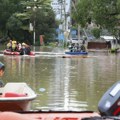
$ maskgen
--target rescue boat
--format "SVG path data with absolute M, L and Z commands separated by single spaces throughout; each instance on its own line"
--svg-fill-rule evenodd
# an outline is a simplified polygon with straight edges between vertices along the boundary
M 84 51 L 73 52 L 67 51 L 66 50 L 65 54 L 70 55 L 88 55 L 88 52 Z
M 0 111 L 27 111 L 31 109 L 30 106 L 31 101 L 35 99 L 37 96 L 33 90 L 25 83 L 7 83 L 4 87 L 0 88 L 0 95 L 1 93 L 0 100 Z
M 17 55 L 15 56 L 20 55 L 21 55 L 20 52 L 14 51 L 13 52 L 8 50 L 4 50 L 3 53 L 5 55 Z M 35 54 L 32 50 L 29 55 L 32 56 L 36 55 Z
M 61 111 L 56 112 L 52 111 L 45 111 L 47 112 L 43 111 L 45 112 L 41 111 L 31 111 L 27 112 L 18 113 L 12 112 L 4 112 L 0 113 L 0 119 L 3 120 L 3 119 L 6 120 L 86 120 L 84 119 L 89 120 L 85 118 L 99 117 L 101 116 L 97 113 L 90 111 L 92 112 L 88 111 L 80 112 L 64 111 L 63 112 Z
M 100 112 L 86 111 L 50 111 L 52 110 L 46 111 L 31 111 L 13 112 L 0 112 L 0 119 L 3 120 L 120 120 L 120 109 L 119 105 L 120 97 L 120 81 L 119 81 L 116 83 L 110 88 L 108 90 L 103 96 L 98 105 L 99 111 Z

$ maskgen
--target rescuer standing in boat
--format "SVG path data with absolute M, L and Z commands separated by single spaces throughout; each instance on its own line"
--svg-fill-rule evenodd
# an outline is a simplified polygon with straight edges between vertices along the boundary
M 2 77 L 4 73 L 5 67 L 5 66 L 1 61 L 0 64 L 0 77 Z M 4 85 L 3 81 L 1 79 L 0 81 L 0 87 L 3 87 Z

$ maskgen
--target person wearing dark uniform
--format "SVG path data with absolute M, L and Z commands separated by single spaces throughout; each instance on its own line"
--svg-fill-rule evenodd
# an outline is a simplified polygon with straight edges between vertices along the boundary
M 0 64 L 0 77 L 2 77 L 4 73 L 5 67 L 5 66 L 1 61 Z M 0 87 L 3 87 L 4 85 L 4 83 L 1 79 L 0 81 Z

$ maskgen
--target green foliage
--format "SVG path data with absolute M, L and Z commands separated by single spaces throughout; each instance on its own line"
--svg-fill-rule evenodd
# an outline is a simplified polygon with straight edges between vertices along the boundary
M 94 37 L 95 36 L 97 38 L 101 37 L 100 36 L 101 30 L 99 28 L 95 28 L 91 31 Z
M 78 23 L 76 24 L 80 24 L 82 28 L 83 27 L 86 27 L 88 23 L 89 25 L 91 22 L 91 8 L 92 4 L 91 6 L 91 0 L 78 0 L 78 2 L 74 10 L 72 15 L 74 20 Z
M 116 53 L 115 54 L 117 53 L 119 49 L 117 48 L 113 48 L 109 51 L 112 53 Z
M 105 29 L 106 29 L 110 32 L 115 35 L 118 35 L 118 30 L 115 29 L 119 26 L 120 26 L 120 0 L 78 0 L 76 5 L 76 9 L 73 13 L 73 18 L 77 23 L 81 25 L 81 27 L 86 27 L 89 23 L 93 22 L 94 23 L 99 27 Z
M 22 26 L 22 22 L 17 18 L 15 14 L 13 15 L 9 18 L 9 22 L 7 22 L 7 28 L 10 29 L 12 28 L 13 31 L 18 29 Z
M 52 10 L 50 9 L 51 10 L 38 9 L 34 15 L 33 13 L 30 19 L 30 20 L 33 24 L 34 20 L 34 16 L 35 18 L 35 23 L 36 37 L 37 38 L 39 38 L 40 35 L 44 35 L 45 36 L 44 39 L 46 43 L 52 41 L 53 39 L 53 34 L 55 34 L 55 26 L 56 28 L 55 20 L 55 16 Z M 38 40 L 40 39 L 36 39 Z
M 93 17 L 96 24 L 100 26 L 101 28 L 106 29 L 113 35 L 116 36 L 117 39 L 119 37 L 118 33 L 119 34 L 118 26 L 120 26 L 120 1 L 118 0 L 103 0 L 97 1 L 99 0 L 93 0 L 93 16 L 95 17 Z
M 7 21 L 6 27 L 9 32 L 9 37 L 12 39 L 14 39 L 20 42 L 27 41 L 25 40 L 29 39 L 29 36 L 31 36 L 29 32 L 28 25 L 28 20 L 26 20 L 22 21 L 21 18 L 18 17 L 16 13 L 14 14 L 10 17 L 8 23 Z M 29 42 L 30 44 L 30 41 Z
M 0 5 L 0 29 L 3 34 L 1 35 L 4 36 L 6 32 L 6 24 L 8 20 L 12 14 L 18 11 L 22 11 L 22 6 L 18 4 L 19 2 L 19 0 L 1 0 Z
M 34 26 L 36 34 L 36 43 L 38 43 L 40 34 L 45 35 L 45 36 L 46 41 L 48 39 L 47 37 L 48 35 L 50 39 L 53 39 L 53 35 L 55 31 L 55 16 L 53 12 L 50 4 L 51 0 L 36 0 L 38 1 L 31 0 L 25 1 L 27 0 L 1 0 L 0 7 L 0 30 L 2 34 L 2 37 L 6 35 L 11 38 L 15 39 L 19 41 L 26 41 L 32 44 L 33 40 L 33 32 L 30 32 L 29 29 L 29 24 L 30 22 L 33 24 L 35 20 L 35 26 Z M 28 7 L 30 7 L 30 9 L 25 9 Z
M 119 13 L 118 11 L 117 4 L 117 0 L 103 0 L 97 1 L 99 0 L 93 0 L 93 13 L 96 24 L 97 24 L 103 27 L 104 28 L 108 28 L 106 29 L 110 30 L 114 28 L 118 25 L 118 21 L 117 17 Z

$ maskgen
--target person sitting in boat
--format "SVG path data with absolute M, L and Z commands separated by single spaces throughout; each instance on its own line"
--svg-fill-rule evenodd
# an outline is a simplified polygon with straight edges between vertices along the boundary
M 18 42 L 17 43 L 17 49 L 16 47 L 18 53 L 19 52 L 20 52 L 22 48 L 22 44 Z
M 31 51 L 30 46 L 25 43 L 22 43 L 22 47 L 20 51 L 20 55 L 29 55 Z
M 12 51 L 12 40 L 9 40 L 8 44 L 7 42 L 7 49 L 8 51 Z
M 68 47 L 71 53 L 72 49 L 72 43 L 70 43 Z
M 0 77 L 2 77 L 4 73 L 5 67 L 3 63 L 1 61 L 0 64 Z M 4 85 L 3 81 L 1 79 L 0 81 L 0 87 L 3 87 Z
M 20 55 L 25 55 L 26 53 L 26 45 L 27 44 L 23 43 L 22 44 L 20 52 Z
M 86 49 L 84 45 L 82 43 L 81 47 L 81 51 L 84 52 L 86 51 Z
M 76 45 L 76 52 L 80 52 L 80 46 L 78 42 Z
M 17 42 L 16 41 L 12 41 L 12 51 L 17 51 Z
M 27 43 L 26 46 L 26 54 L 29 55 L 30 55 L 31 49 L 29 45 Z
M 70 52 L 75 52 L 76 47 L 75 49 L 75 43 L 72 43 L 71 45 Z

